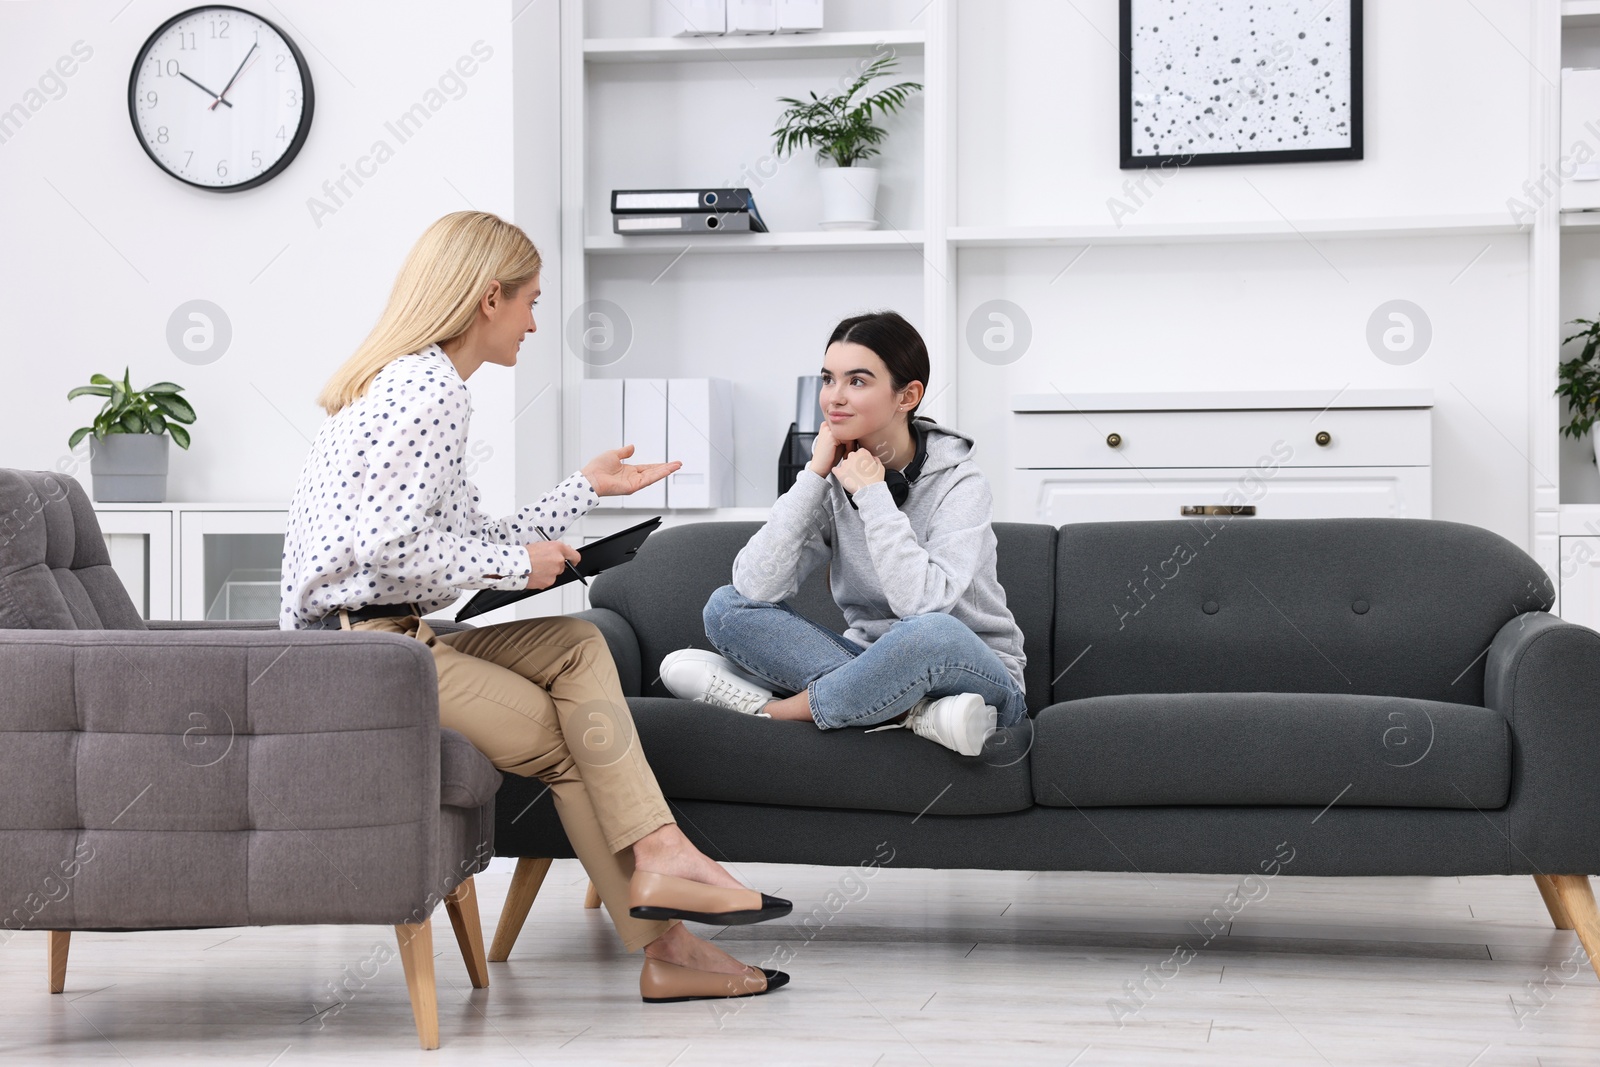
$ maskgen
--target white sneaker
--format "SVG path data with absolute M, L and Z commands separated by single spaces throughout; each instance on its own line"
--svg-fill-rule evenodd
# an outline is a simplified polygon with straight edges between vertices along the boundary
M 722 656 L 714 652 L 691 648 L 671 652 L 661 661 L 660 674 L 663 685 L 675 696 L 681 699 L 695 700 L 749 714 L 764 714 L 761 710 L 766 703 L 774 699 L 774 693 L 738 670 Z
M 919 736 L 942 745 L 962 755 L 973 756 L 981 754 L 985 741 L 997 730 L 997 707 L 984 703 L 980 694 L 962 693 L 934 699 L 924 698 L 912 707 L 902 724 Z

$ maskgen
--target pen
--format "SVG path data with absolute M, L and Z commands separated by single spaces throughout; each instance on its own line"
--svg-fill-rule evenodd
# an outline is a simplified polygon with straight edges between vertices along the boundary
M 569 561 L 564 561 L 566 568 L 572 571 L 575 577 L 586 587 L 588 583 L 582 574 L 576 570 L 575 566 Z M 535 526 L 536 530 L 542 538 L 548 541 L 554 540 L 540 527 Z

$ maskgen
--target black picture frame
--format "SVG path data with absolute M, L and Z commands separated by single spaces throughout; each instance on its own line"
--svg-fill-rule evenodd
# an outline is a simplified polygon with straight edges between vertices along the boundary
M 138 52 L 130 72 L 127 94 L 129 117 L 136 140 L 144 152 L 161 171 L 188 186 L 214 193 L 235 193 L 258 187 L 278 176 L 290 165 L 302 149 L 309 134 L 314 115 L 315 97 L 311 74 L 304 55 L 290 36 L 278 25 L 254 11 L 227 4 L 202 4 L 173 15 L 148 36 Z M 137 98 L 139 72 L 153 45 L 175 24 L 193 15 L 207 11 L 234 11 L 258 20 L 278 34 L 288 47 L 300 77 L 304 102 L 300 124 L 284 153 L 270 168 L 244 182 L 219 186 L 192 181 L 173 171 L 151 150 L 140 131 Z
M 1134 17 L 1136 4 L 1151 0 L 1119 0 L 1120 170 L 1139 170 L 1151 167 L 1272 164 L 1342 160 L 1359 160 L 1363 158 L 1363 0 L 1331 0 L 1349 4 L 1350 34 L 1350 145 L 1340 148 L 1290 149 L 1254 152 L 1178 153 L 1157 153 L 1135 156 L 1133 148 L 1134 119 L 1133 82 Z

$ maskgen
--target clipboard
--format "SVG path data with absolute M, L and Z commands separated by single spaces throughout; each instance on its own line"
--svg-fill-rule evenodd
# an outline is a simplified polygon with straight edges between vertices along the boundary
M 572 567 L 565 568 L 551 585 L 540 589 L 500 590 L 480 590 L 458 611 L 454 619 L 459 622 L 514 603 L 573 581 L 576 573 L 588 578 L 631 560 L 647 538 L 663 521 L 657 516 L 634 526 L 582 546 L 580 550 L 580 561 Z

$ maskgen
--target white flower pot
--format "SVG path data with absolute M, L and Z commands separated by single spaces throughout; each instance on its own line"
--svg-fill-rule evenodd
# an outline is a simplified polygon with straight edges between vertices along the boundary
M 818 171 L 822 201 L 821 228 L 825 230 L 868 230 L 878 226 L 875 208 L 880 174 L 876 168 L 854 166 L 822 168 Z

